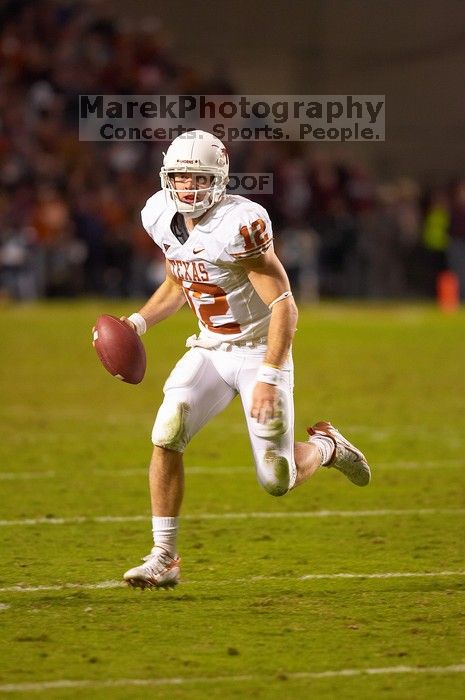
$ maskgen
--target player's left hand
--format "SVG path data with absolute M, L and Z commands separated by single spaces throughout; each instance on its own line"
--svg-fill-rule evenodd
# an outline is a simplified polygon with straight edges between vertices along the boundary
M 278 397 L 278 390 L 277 386 L 258 381 L 255 385 L 252 396 L 251 416 L 255 418 L 260 423 L 264 424 L 275 417 L 276 413 Z

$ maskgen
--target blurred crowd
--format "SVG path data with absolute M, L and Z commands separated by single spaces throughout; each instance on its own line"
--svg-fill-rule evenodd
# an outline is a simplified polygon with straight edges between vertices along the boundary
M 140 210 L 149 196 L 160 187 L 158 175 L 166 143 L 82 142 L 78 140 L 78 94 L 232 94 L 236 89 L 224 76 L 205 82 L 192 68 L 179 64 L 157 20 L 123 24 L 103 13 L 101 3 L 45 0 L 9 0 L 0 6 L 0 295 L 18 299 L 79 295 L 148 296 L 165 276 L 161 253 L 141 228 Z M 274 224 L 276 245 L 297 295 L 304 299 L 318 299 L 321 295 L 377 299 L 434 296 L 437 274 L 449 268 L 458 275 L 465 296 L 465 180 L 427 192 L 411 179 L 383 182 L 353 157 L 331 155 L 307 144 L 229 143 L 233 172 L 274 173 L 274 194 L 250 195 L 267 208 Z

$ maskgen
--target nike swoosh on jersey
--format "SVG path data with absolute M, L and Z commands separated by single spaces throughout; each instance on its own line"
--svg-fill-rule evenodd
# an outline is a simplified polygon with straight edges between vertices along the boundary
M 202 247 L 200 248 L 194 248 L 193 250 L 193 254 L 199 254 L 201 252 L 205 250 L 206 249 Z

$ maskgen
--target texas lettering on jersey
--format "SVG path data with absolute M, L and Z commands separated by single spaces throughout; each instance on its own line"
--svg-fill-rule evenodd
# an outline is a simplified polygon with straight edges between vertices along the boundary
M 213 339 L 219 336 L 228 336 L 228 340 L 248 340 L 266 336 L 271 312 L 255 291 L 241 262 L 261 255 L 272 246 L 272 228 L 266 209 L 241 196 L 227 195 L 216 205 L 205 214 L 184 243 L 180 242 L 171 230 L 171 223 L 177 209 L 161 190 L 151 197 L 142 211 L 142 221 L 145 228 L 157 245 L 163 250 L 172 274 L 181 284 L 188 303 L 198 320 L 201 336 Z
M 202 262 L 179 260 L 174 260 L 168 259 L 169 266 L 174 277 L 181 281 L 189 281 L 194 282 L 207 281 L 209 277 L 204 263 Z

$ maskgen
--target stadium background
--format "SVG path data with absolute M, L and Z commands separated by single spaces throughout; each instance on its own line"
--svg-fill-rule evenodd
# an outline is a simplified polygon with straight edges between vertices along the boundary
M 158 252 L 140 227 L 139 212 L 148 195 L 158 188 L 162 144 L 114 143 L 80 143 L 77 138 L 77 94 L 89 92 L 149 94 L 153 93 L 386 94 L 386 142 L 373 144 L 301 144 L 239 143 L 231 145 L 232 168 L 237 172 L 274 172 L 275 192 L 259 200 L 268 208 L 275 225 L 277 245 L 297 295 L 304 299 L 347 297 L 362 299 L 433 298 L 439 271 L 451 267 L 463 281 L 465 265 L 465 186 L 463 182 L 465 96 L 456 79 L 463 74 L 465 53 L 465 11 L 461 3 L 409 2 L 398 0 L 389 3 L 317 1 L 306 3 L 219 3 L 208 0 L 191 9 L 180 3 L 103 1 L 19 0 L 0 3 L 0 291 L 5 298 L 73 297 L 83 295 L 146 296 L 164 274 Z

